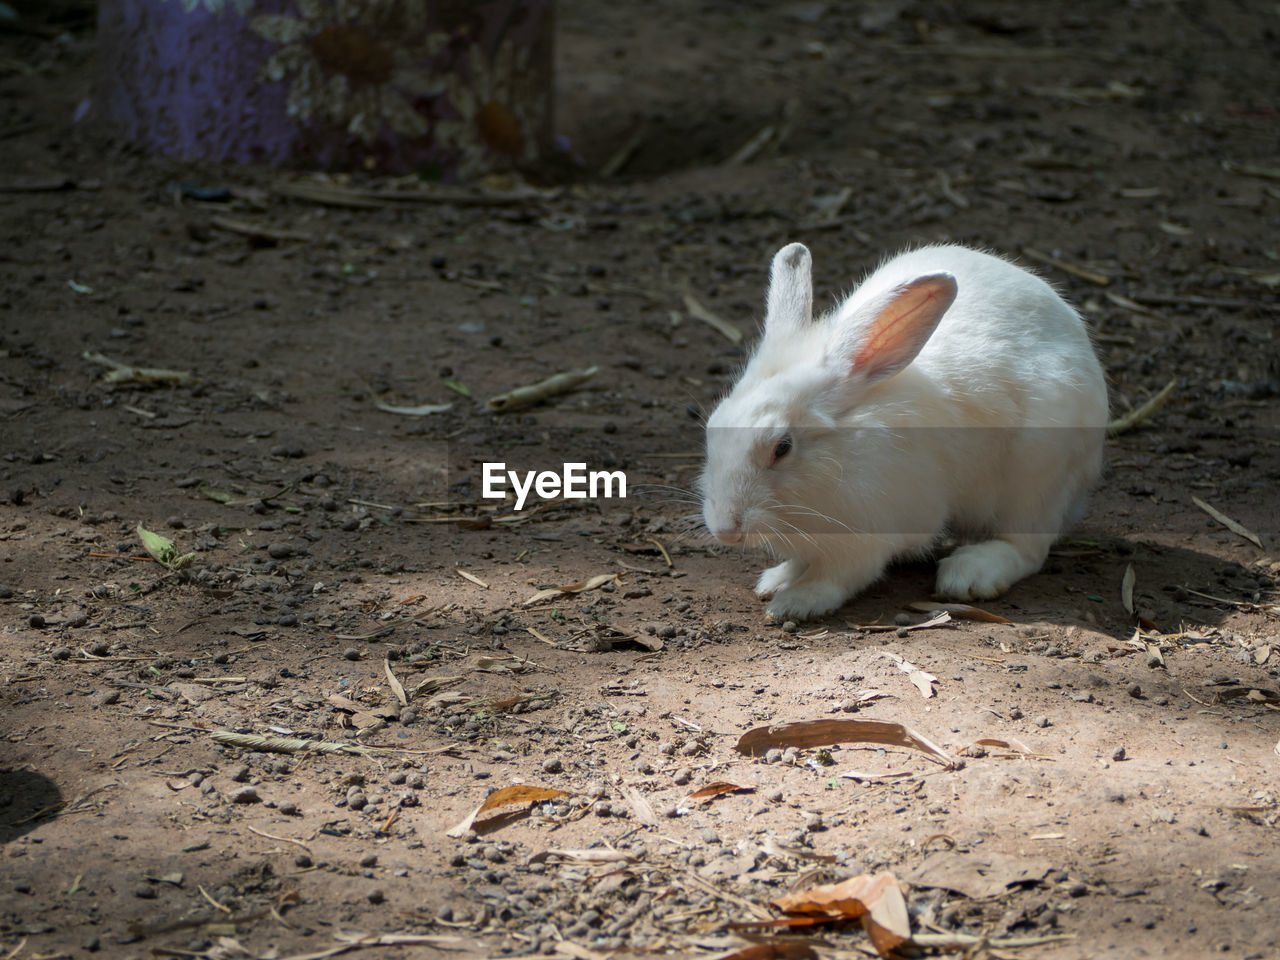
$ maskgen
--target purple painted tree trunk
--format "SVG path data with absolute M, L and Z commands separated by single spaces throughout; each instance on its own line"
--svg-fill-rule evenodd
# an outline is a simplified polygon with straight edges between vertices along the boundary
M 99 0 L 99 114 L 129 139 L 152 151 L 181 157 L 299 167 L 400 173 L 412 171 L 457 181 L 491 170 L 527 166 L 545 154 L 552 130 L 553 0 Z

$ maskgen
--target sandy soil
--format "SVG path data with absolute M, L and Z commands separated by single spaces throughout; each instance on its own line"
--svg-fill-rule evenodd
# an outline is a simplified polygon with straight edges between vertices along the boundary
M 767 904 L 788 891 L 886 869 L 905 881 L 915 930 L 1034 940 L 1017 955 L 1051 958 L 1280 956 L 1278 793 L 1280 373 L 1275 11 L 1256 4 L 977 3 L 582 3 L 560 8 L 561 125 L 576 157 L 548 188 L 480 207 L 436 202 L 357 210 L 281 196 L 281 173 L 147 159 L 70 117 L 92 88 L 94 37 L 82 24 L 61 36 L 0 33 L 0 902 L 0 953 L 7 957 L 321 956 L 344 946 L 369 955 L 718 954 L 743 941 L 725 924 L 776 915 Z M 756 330 L 770 254 L 795 238 L 814 249 L 819 298 L 828 303 L 889 250 L 944 238 L 1007 251 L 1057 283 L 1093 324 L 1119 415 L 1176 381 L 1165 409 L 1109 444 L 1107 474 L 1088 515 L 1039 574 L 983 608 L 1008 620 L 894 630 L 926 620 L 932 565 L 903 565 L 836 615 L 811 624 L 770 624 L 750 589 L 763 558 L 709 547 L 686 522 L 701 449 L 699 418 L 727 387 Z M 573 459 L 628 474 L 628 499 L 560 502 L 522 513 L 481 497 L 480 463 L 497 459 L 523 471 Z M 828 719 L 903 722 L 961 762 L 946 767 L 919 751 L 855 743 L 745 756 L 737 738 L 760 725 Z M 490 414 L 485 398 L 587 363 L 601 372 L 578 390 L 522 412 Z M 92 351 L 122 363 L 189 372 L 197 381 L 175 386 L 106 383 Z M 497 789 L 520 783 L 564 794 L 498 809 L 457 838 L 447 833 Z M 365 752 L 273 754 L 213 733 L 326 740 Z M 193 555 L 175 572 L 145 558 L 139 523 Z M 856 925 L 811 936 L 820 957 L 870 949 Z M 741 348 L 690 313 L 682 292 L 750 335 Z M 223 229 L 219 216 L 306 236 L 276 242 Z M 537 591 L 616 574 L 594 589 L 529 603 Z M 1194 496 L 1256 534 L 1259 547 L 1200 510 Z M 746 163 L 724 163 L 768 125 L 775 133 Z M 411 418 L 379 408 L 452 402 L 447 412 Z M 228 202 L 194 200 L 181 184 L 229 188 Z M 704 802 L 689 795 L 716 781 L 747 788 Z M 611 179 L 596 174 L 629 139 L 635 145 Z M 934 676 L 927 699 L 898 659 Z M 429 947 L 368 938 L 435 937 Z M 1121 602 L 1131 567 L 1135 614 Z

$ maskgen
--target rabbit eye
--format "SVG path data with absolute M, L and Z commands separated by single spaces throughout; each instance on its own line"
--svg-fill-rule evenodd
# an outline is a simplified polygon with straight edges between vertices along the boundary
M 782 437 L 777 443 L 773 452 L 773 460 L 776 462 L 784 457 L 791 451 L 793 444 L 792 437 L 788 434 Z

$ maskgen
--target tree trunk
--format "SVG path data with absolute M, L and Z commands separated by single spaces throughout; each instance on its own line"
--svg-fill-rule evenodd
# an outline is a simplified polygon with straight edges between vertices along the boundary
M 552 131 L 553 0 L 99 0 L 99 114 L 125 137 L 148 150 L 181 157 L 298 167 L 395 173 L 414 172 L 430 177 L 461 181 L 488 171 L 529 166 L 545 154 Z

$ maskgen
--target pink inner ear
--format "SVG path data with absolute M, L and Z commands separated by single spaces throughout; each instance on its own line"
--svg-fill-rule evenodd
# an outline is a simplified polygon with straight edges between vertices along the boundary
M 927 281 L 914 283 L 882 309 L 873 323 L 867 338 L 852 361 L 851 371 L 904 367 L 911 362 L 954 297 L 954 285 Z

